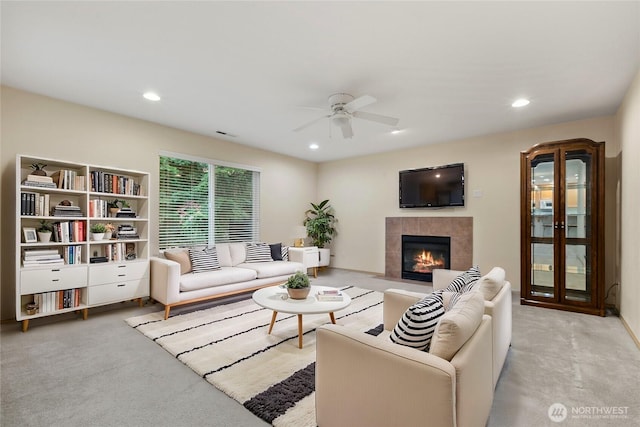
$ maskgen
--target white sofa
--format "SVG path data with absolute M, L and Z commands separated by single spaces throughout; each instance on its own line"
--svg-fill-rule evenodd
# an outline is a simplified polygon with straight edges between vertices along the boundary
M 165 320 L 169 317 L 171 308 L 176 306 L 213 299 L 250 291 L 277 283 L 284 282 L 290 276 L 305 269 L 303 264 L 291 261 L 278 261 L 246 262 L 246 243 L 221 243 L 215 245 L 220 268 L 218 270 L 195 273 L 191 272 L 188 249 L 184 248 L 166 250 L 161 257 L 151 257 L 151 297 L 165 306 Z
M 442 427 L 485 427 L 493 403 L 491 317 L 483 313 L 483 297 L 476 291 L 469 292 L 470 301 L 461 299 L 438 322 L 429 352 L 397 344 L 388 339 L 391 332 L 406 309 L 417 301 L 413 296 L 398 290 L 387 290 L 384 295 L 383 310 L 384 331 L 378 337 L 338 325 L 323 325 L 317 329 L 316 360 L 316 422 L 319 427 L 375 427 L 428 425 Z M 471 305 L 472 313 L 460 311 L 455 324 L 443 327 L 445 317 L 464 306 L 463 302 Z M 443 348 L 443 341 L 448 348 L 446 352 L 435 350 Z
M 493 368 L 493 385 L 496 386 L 510 346 L 512 337 L 512 295 L 510 282 L 505 279 L 505 270 L 499 267 L 495 267 L 481 278 L 478 284 L 485 297 L 485 314 L 492 317 Z M 436 269 L 433 272 L 433 290 L 445 289 L 463 271 Z M 418 294 L 421 299 L 424 295 Z

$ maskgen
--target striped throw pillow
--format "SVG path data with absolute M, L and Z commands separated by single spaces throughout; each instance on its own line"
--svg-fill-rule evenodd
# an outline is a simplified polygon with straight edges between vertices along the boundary
M 448 286 L 448 287 L 444 290 L 457 293 L 469 291 L 478 279 L 479 280 L 481 276 L 478 265 L 473 267 L 456 277 Z
M 264 262 L 273 261 L 271 257 L 271 249 L 269 245 L 265 243 L 247 243 L 246 248 L 246 263 L 260 262 Z
M 189 249 L 189 257 L 191 261 L 193 273 L 199 273 L 208 271 L 219 270 L 221 267 L 217 256 L 217 252 L 215 247 L 199 249 Z
M 445 311 L 441 292 L 435 292 L 408 308 L 399 321 L 391 333 L 390 338 L 394 343 L 411 347 L 421 350 L 428 351 L 432 337 L 439 319 L 444 315 Z
M 282 260 L 284 261 L 288 261 L 288 247 L 286 246 L 282 246 L 281 251 L 282 249 Z

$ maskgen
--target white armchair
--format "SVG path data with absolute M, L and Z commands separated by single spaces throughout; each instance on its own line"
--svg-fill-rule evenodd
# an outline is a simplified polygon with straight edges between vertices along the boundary
M 418 294 L 397 290 L 386 290 L 384 298 L 384 330 L 378 337 L 337 325 L 325 325 L 317 329 L 316 362 L 316 422 L 319 427 L 374 427 L 431 425 L 441 427 L 485 427 L 493 401 L 491 317 L 482 314 L 482 301 L 477 301 L 477 328 L 469 332 L 470 336 L 449 360 L 427 352 L 393 343 L 389 338 L 390 333 L 406 309 L 421 298 Z

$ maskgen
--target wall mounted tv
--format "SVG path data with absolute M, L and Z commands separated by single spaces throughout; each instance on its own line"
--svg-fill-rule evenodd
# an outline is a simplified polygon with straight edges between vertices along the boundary
M 443 166 L 399 171 L 399 203 L 401 208 L 441 207 L 458 206 L 464 206 L 464 163 L 457 163 Z

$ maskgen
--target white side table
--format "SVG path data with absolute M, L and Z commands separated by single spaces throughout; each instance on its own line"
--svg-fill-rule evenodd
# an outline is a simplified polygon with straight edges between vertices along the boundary
M 318 248 L 314 246 L 310 247 L 289 247 L 289 260 L 296 262 L 302 263 L 306 269 L 313 268 L 314 277 L 317 277 L 317 270 L 320 264 L 320 256 Z

